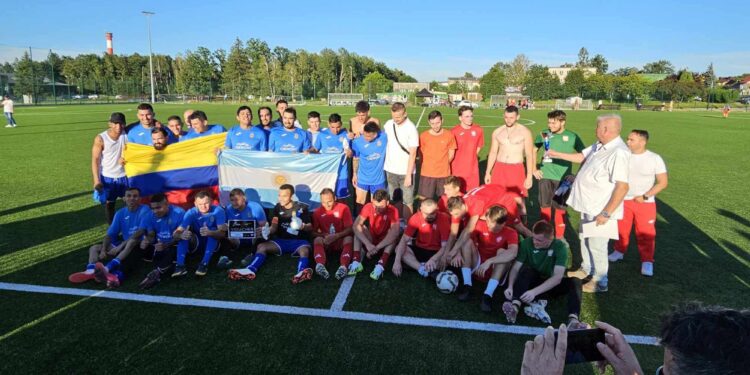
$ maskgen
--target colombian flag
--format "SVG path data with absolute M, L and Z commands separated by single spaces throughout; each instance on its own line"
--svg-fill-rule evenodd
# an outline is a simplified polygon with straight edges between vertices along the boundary
M 142 197 L 161 192 L 166 194 L 170 203 L 186 208 L 192 207 L 194 194 L 202 190 L 210 190 L 215 198 L 218 198 L 218 159 L 215 151 L 224 146 L 226 133 L 222 133 L 171 144 L 161 151 L 155 150 L 151 145 L 128 144 L 124 153 L 126 175 L 130 186 L 140 188 Z

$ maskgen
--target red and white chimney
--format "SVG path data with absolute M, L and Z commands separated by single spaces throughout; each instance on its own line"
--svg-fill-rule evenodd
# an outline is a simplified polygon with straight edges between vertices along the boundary
M 108 55 L 112 55 L 113 53 L 112 33 L 111 32 L 107 32 L 105 33 L 106 43 L 106 52 Z

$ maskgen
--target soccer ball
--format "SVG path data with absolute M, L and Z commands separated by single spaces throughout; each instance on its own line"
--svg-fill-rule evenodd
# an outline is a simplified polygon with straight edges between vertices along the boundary
M 459 282 L 458 276 L 451 271 L 445 271 L 438 274 L 436 280 L 436 285 L 439 290 L 443 293 L 448 294 L 453 293 L 457 289 Z

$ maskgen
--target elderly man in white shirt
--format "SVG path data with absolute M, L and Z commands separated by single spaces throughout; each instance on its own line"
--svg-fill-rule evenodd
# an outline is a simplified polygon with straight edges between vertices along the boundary
M 608 243 L 610 239 L 618 240 L 618 230 L 617 221 L 623 217 L 623 199 L 628 191 L 630 150 L 620 137 L 622 121 L 620 116 L 612 114 L 598 117 L 596 131 L 597 143 L 583 150 L 581 154 L 550 154 L 551 158 L 557 157 L 575 162 L 582 162 L 582 166 L 575 178 L 567 204 L 582 214 L 579 232 L 581 243 L 581 251 L 583 259 L 581 270 L 570 273 L 571 276 L 586 278 L 591 277 L 591 281 L 583 285 L 583 292 L 606 292 L 608 288 Z

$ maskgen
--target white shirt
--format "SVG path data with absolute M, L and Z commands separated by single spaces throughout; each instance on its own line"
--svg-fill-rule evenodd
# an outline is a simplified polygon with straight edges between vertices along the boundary
M 661 157 L 652 151 L 647 150 L 640 154 L 631 154 L 629 166 L 629 189 L 625 199 L 630 200 L 638 196 L 642 196 L 655 185 L 655 175 L 660 174 L 667 173 L 666 165 Z M 655 202 L 654 197 L 649 197 L 648 202 Z
M 598 215 L 605 207 L 612 195 L 617 181 L 627 183 L 629 179 L 629 161 L 631 152 L 619 136 L 606 144 L 597 143 L 581 151 L 585 158 L 583 164 L 575 178 L 567 204 L 577 211 L 593 216 Z M 622 202 L 610 215 L 612 219 L 622 219 Z
M 2 101 L 2 102 L 4 109 L 4 113 L 13 113 L 14 111 L 14 104 L 13 100 L 9 99 L 5 100 Z
M 407 172 L 409 159 L 409 154 L 403 150 L 399 145 L 399 141 L 408 152 L 410 148 L 419 148 L 419 135 L 415 125 L 407 118 L 401 125 L 395 125 L 394 121 L 390 120 L 385 123 L 384 128 L 388 140 L 384 165 L 384 170 L 391 173 L 405 176 Z M 396 133 L 398 136 L 398 142 L 396 139 Z M 396 132 L 394 134 L 394 124 Z
M 125 177 L 126 175 L 123 165 L 120 163 L 120 159 L 127 143 L 127 135 L 123 133 L 117 140 L 112 140 L 110 136 L 105 131 L 99 134 L 104 146 L 102 152 L 100 170 L 101 175 L 105 177 L 116 178 Z

